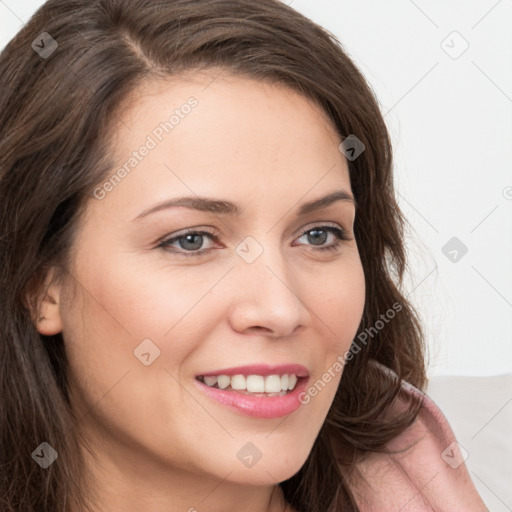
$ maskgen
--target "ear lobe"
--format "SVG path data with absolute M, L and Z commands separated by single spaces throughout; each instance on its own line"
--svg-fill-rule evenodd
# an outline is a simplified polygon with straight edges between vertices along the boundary
M 43 283 L 39 282 L 39 286 L 33 286 L 37 291 L 30 295 L 34 298 L 27 298 L 35 325 L 39 333 L 48 336 L 57 334 L 62 331 L 62 323 L 60 309 L 60 286 L 54 280 L 55 270 L 53 267 L 48 273 Z

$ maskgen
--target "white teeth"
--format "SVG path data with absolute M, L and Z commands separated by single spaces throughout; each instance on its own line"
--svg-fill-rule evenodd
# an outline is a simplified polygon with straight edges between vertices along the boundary
M 223 375 L 219 375 L 217 378 L 217 382 L 220 389 L 224 389 L 228 387 L 230 384 L 231 380 L 229 376 Z
M 237 390 L 245 390 L 247 389 L 246 384 L 246 379 L 244 375 L 235 375 L 231 377 L 231 385 L 232 389 Z
M 217 385 L 219 389 L 226 389 L 230 387 L 232 390 L 241 391 L 246 391 L 249 393 L 285 393 L 294 389 L 298 380 L 296 374 L 272 375 L 265 376 L 257 375 L 246 375 L 238 374 L 230 377 L 225 375 L 213 376 L 207 376 L 203 377 L 203 382 L 210 387 Z
M 288 386 L 289 378 L 288 374 L 286 374 L 281 376 L 281 389 L 282 391 L 286 391 L 288 390 Z
M 277 393 L 281 391 L 281 379 L 279 375 L 270 375 L 265 378 L 265 392 L 270 393 Z
M 254 393 L 263 393 L 265 390 L 265 384 L 264 377 L 260 375 L 248 375 L 246 381 L 247 387 L 247 391 Z
M 217 377 L 215 376 L 205 376 L 204 379 L 205 384 L 206 384 L 209 386 L 214 386 L 217 382 Z

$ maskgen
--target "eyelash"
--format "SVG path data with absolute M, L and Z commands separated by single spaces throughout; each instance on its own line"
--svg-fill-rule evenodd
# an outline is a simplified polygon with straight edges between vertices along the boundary
M 192 229 L 179 235 L 162 241 L 157 247 L 173 253 L 180 254 L 188 257 L 193 256 L 200 256 L 209 252 L 214 249 L 198 250 L 193 251 L 177 250 L 174 248 L 170 248 L 170 244 L 171 244 L 189 235 L 209 236 L 215 242 L 219 242 L 218 238 L 213 232 L 206 230 L 194 230 Z M 337 239 L 333 244 L 326 246 L 319 246 L 314 248 L 315 251 L 333 251 L 337 250 L 343 241 L 353 240 L 344 229 L 335 226 L 325 225 L 310 227 L 300 235 L 300 238 L 312 231 L 317 230 L 326 231 L 335 235 Z

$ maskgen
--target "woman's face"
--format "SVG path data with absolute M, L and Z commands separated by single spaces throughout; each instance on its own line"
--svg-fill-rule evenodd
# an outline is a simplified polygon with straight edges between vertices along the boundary
M 102 464 L 147 477 L 156 468 L 241 483 L 266 484 L 285 480 L 297 472 L 306 459 L 331 404 L 342 374 L 335 362 L 348 350 L 359 325 L 364 303 L 364 277 L 353 230 L 355 212 L 347 164 L 338 147 L 340 139 L 320 108 L 290 89 L 236 76 L 194 73 L 186 80 L 145 84 L 125 107 L 113 141 L 116 166 L 91 198 L 76 233 L 68 279 L 77 290 L 71 301 L 61 289 L 55 330 L 62 330 L 69 360 L 72 398 L 84 416 L 79 424 L 100 454 Z M 311 208 L 304 205 L 337 192 L 350 196 Z M 298 397 L 319 380 L 324 383 L 306 405 Z M 205 198 L 222 204 L 207 209 L 193 206 Z M 281 396 L 257 395 L 261 390 L 281 390 Z M 300 377 L 293 391 L 283 393 L 283 388 L 294 386 L 292 374 Z M 180 206 L 169 206 L 171 200 L 190 198 Z M 337 230 L 343 230 L 349 240 L 339 239 Z M 186 231 L 207 233 L 185 236 Z

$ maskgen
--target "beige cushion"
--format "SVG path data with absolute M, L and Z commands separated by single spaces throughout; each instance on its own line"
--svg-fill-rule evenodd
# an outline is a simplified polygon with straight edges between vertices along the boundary
M 465 462 L 476 488 L 489 509 L 494 512 L 510 512 L 512 508 L 512 374 L 503 376 L 483 377 L 439 376 L 431 378 L 426 391 L 443 412 L 451 426 L 459 443 L 469 454 Z

